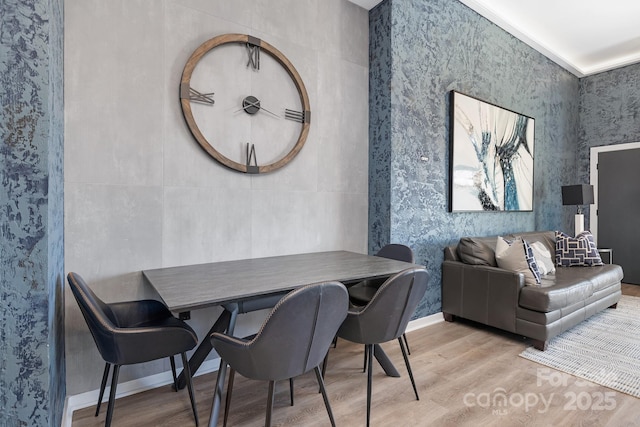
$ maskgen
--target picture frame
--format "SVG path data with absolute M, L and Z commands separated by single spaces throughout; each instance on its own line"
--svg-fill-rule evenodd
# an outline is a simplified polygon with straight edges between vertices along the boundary
M 456 91 L 450 91 L 450 187 L 449 212 L 533 211 L 535 119 Z

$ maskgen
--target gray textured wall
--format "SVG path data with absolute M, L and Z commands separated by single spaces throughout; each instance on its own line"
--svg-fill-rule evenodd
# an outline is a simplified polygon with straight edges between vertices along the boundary
M 640 64 L 635 64 L 618 69 L 586 77 L 580 80 L 580 115 L 579 142 L 577 154 L 579 167 L 578 174 L 581 182 L 589 182 L 589 160 L 591 147 L 636 142 L 640 141 Z
M 336 249 L 366 252 L 367 236 L 368 170 L 368 12 L 345 0 L 245 0 L 223 1 L 199 0 L 65 0 L 65 164 L 65 246 L 67 271 L 77 271 L 107 301 L 156 296 L 143 281 L 140 270 L 158 267 Z M 178 92 L 181 73 L 189 56 L 201 43 L 217 35 L 234 32 L 255 35 L 274 45 L 292 61 L 304 80 L 311 101 L 312 121 L 309 138 L 299 155 L 286 167 L 270 175 L 250 176 L 231 171 L 214 162 L 190 136 L 181 113 Z M 67 355 L 74 368 L 68 371 L 68 391 L 70 395 L 98 389 L 103 365 L 73 298 L 67 294 Z M 123 368 L 121 382 L 170 369 L 167 360 Z M 191 324 L 202 338 L 217 315 L 217 308 L 192 312 Z M 241 318 L 238 333 L 244 333 L 243 325 L 256 326 L 259 316 Z M 212 88 L 218 97 L 222 89 Z
M 389 221 L 370 219 L 370 249 L 375 250 L 387 242 L 405 242 L 413 248 L 418 262 L 426 264 L 431 276 L 431 286 L 415 316 L 419 317 L 440 311 L 441 293 L 441 265 L 444 247 L 466 235 L 475 236 L 541 229 L 570 229 L 570 212 L 562 208 L 559 187 L 576 172 L 575 149 L 578 137 L 578 112 L 579 80 L 571 74 L 459 2 L 447 0 L 388 0 L 370 12 L 371 41 L 370 180 L 377 182 L 369 187 L 391 189 L 370 195 L 370 206 L 378 211 L 390 210 Z M 534 212 L 508 213 L 448 213 L 449 157 L 448 92 L 455 90 L 535 118 L 534 187 Z
M 63 50 L 62 1 L 8 0 L 0 3 L 0 156 L 0 298 L 0 322 L 2 326 L 0 346 L 0 426 L 60 426 L 65 394 L 63 259 L 63 103 L 62 54 Z

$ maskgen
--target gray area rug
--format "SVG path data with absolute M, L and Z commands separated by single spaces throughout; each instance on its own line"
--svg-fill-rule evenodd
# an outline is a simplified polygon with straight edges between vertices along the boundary
M 551 340 L 545 352 L 529 347 L 519 355 L 524 358 L 633 396 L 640 398 L 640 297 L 623 296 L 615 309 L 606 309 Z

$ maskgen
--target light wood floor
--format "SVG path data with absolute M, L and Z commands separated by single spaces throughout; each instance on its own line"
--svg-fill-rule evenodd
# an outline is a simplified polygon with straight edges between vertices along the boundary
M 386 377 L 378 366 L 374 364 L 372 426 L 517 426 L 569 426 L 640 426 L 640 399 L 563 374 L 517 356 L 528 344 L 526 339 L 466 321 L 444 322 L 408 333 L 412 353 L 410 359 L 421 399 L 416 402 L 397 341 L 382 345 L 402 375 L 401 379 Z M 340 340 L 336 349 L 331 350 L 326 382 L 330 401 L 338 426 L 365 425 L 366 403 L 366 375 L 362 373 L 363 347 Z M 120 399 L 116 403 L 113 426 L 194 426 L 187 390 L 174 392 L 168 386 Z M 329 421 L 312 372 L 297 379 L 295 387 L 295 406 L 289 406 L 288 384 L 284 382 L 278 384 L 272 425 L 303 426 L 327 426 Z M 263 426 L 268 383 L 246 380 L 237 374 L 229 420 L 231 426 Z M 201 426 L 208 423 L 215 373 L 194 378 Z M 105 403 L 99 417 L 93 417 L 94 407 L 76 411 L 73 416 L 73 427 L 104 426 L 106 407 Z M 623 294 L 640 296 L 640 286 L 623 285 Z M 506 407 L 492 406 L 492 399 L 502 394 L 508 398 Z

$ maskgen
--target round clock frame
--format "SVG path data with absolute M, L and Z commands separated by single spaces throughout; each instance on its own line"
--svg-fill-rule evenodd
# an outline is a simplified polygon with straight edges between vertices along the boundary
M 215 37 L 201 44 L 192 54 L 186 63 L 183 70 L 180 87 L 180 99 L 183 115 L 190 131 L 198 143 L 210 156 L 223 165 L 233 170 L 244 173 L 257 174 L 272 172 L 285 166 L 298 154 L 305 144 L 310 129 L 310 102 L 304 83 L 298 72 L 288 58 L 276 48 L 263 40 L 244 34 L 224 34 Z M 247 156 L 246 163 L 239 163 L 227 157 L 214 148 L 213 141 L 208 141 L 196 123 L 192 110 L 191 103 L 194 99 L 193 92 L 190 85 L 193 72 L 201 59 L 210 51 L 220 46 L 234 43 L 243 44 L 267 53 L 286 71 L 296 88 L 300 98 L 302 112 L 290 112 L 297 115 L 292 119 L 301 123 L 300 133 L 294 146 L 284 155 L 271 163 L 264 165 L 250 165 L 251 159 L 255 159 L 255 153 L 254 148 L 247 145 Z M 243 101 L 242 109 L 249 114 L 254 114 L 260 107 L 260 102 L 250 96 Z M 212 94 L 201 94 L 197 93 L 196 100 L 213 104 Z

